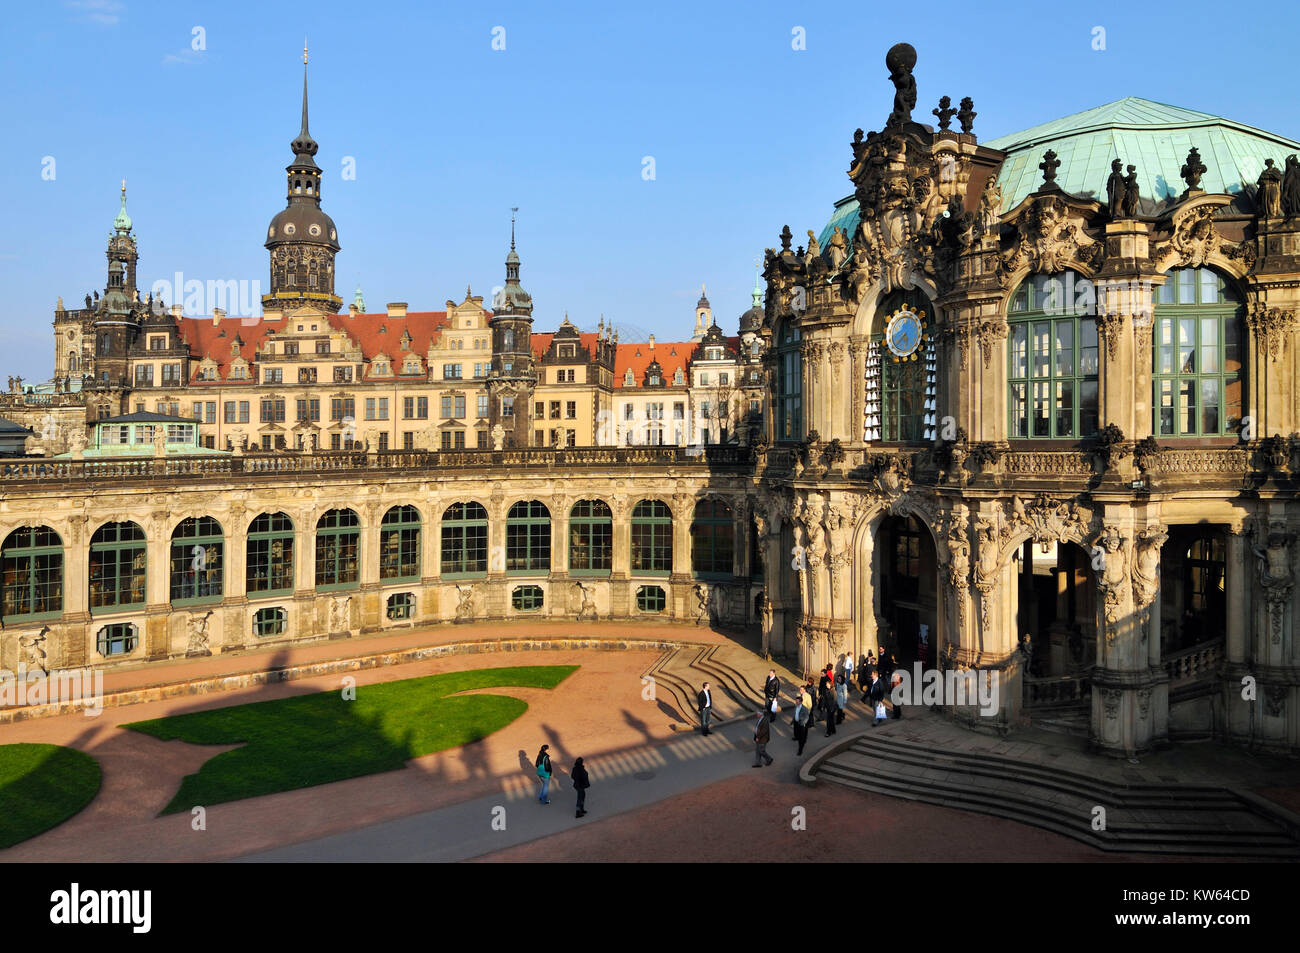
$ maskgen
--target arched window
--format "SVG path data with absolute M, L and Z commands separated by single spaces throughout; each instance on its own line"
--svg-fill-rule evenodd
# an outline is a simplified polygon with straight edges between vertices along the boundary
M 569 571 L 576 575 L 593 573 L 606 574 L 612 569 L 612 514 L 608 505 L 600 500 L 579 500 L 573 507 L 570 514 L 570 536 Z
M 1024 281 L 1012 297 L 1009 315 L 1009 437 L 1014 438 L 1078 438 L 1090 436 L 1098 432 L 1098 343 L 1095 294 L 1091 283 L 1070 270 L 1057 275 L 1034 275 Z
M 326 512 L 317 523 L 315 554 L 316 558 L 315 583 L 318 589 L 331 589 L 354 587 L 359 583 L 359 518 L 354 511 L 347 509 L 335 509 Z
M 391 508 L 382 519 L 380 533 L 380 578 L 384 580 L 417 580 L 420 575 L 420 539 L 421 523 L 418 510 L 414 506 L 403 505 Z
M 92 612 L 107 611 L 127 606 L 144 604 L 146 597 L 146 538 L 141 526 L 132 522 L 110 522 L 100 527 L 91 538 L 90 561 L 90 607 Z
M 223 591 L 223 553 L 224 547 L 222 527 L 214 518 L 206 517 L 184 519 L 173 532 L 170 559 L 170 598 L 173 603 L 184 603 L 220 601 Z
M 550 569 L 550 522 L 549 511 L 539 500 L 516 502 L 507 513 L 506 538 L 506 572 L 544 572 Z
M 719 577 L 731 577 L 733 570 L 734 540 L 734 522 L 731 507 L 719 500 L 706 499 L 696 505 L 691 531 L 692 570 L 696 576 Z
M 441 525 L 441 575 L 452 577 L 486 573 L 488 569 L 488 521 L 486 509 L 478 502 L 453 503 L 443 514 Z
M 292 592 L 294 587 L 293 557 L 294 539 L 294 527 L 291 519 L 284 513 L 260 514 L 250 525 L 247 543 L 246 574 L 246 589 L 248 593 L 281 594 Z
M 5 622 L 20 619 L 52 618 L 61 615 L 63 607 L 63 554 L 61 537 L 52 529 L 46 526 L 17 528 L 5 538 L 0 555 L 3 583 L 2 603 L 0 617 Z
M 933 321 L 929 300 L 922 291 L 896 291 L 880 301 L 876 313 L 876 329 L 868 349 L 866 369 L 865 439 L 893 442 L 916 442 L 933 439 L 936 380 L 934 343 L 930 331 Z M 894 327 L 894 349 L 886 339 L 892 318 L 902 309 L 916 315 L 916 320 L 900 320 Z
M 1212 436 L 1232 433 L 1238 425 L 1242 414 L 1242 390 L 1244 382 L 1242 339 L 1243 305 L 1239 294 L 1226 280 L 1208 268 L 1174 269 L 1156 293 L 1154 332 L 1154 426 L 1157 436 Z
M 68 367 L 69 373 L 75 373 L 79 372 L 80 367 L 78 354 L 74 351 L 70 351 L 68 357 Z
M 631 571 L 641 573 L 669 574 L 672 570 L 672 515 L 668 506 L 660 500 L 644 500 L 637 503 L 632 512 L 631 537 Z
M 778 393 L 777 404 L 776 439 L 786 441 L 798 441 L 803 439 L 802 396 L 801 330 L 789 319 L 782 327 L 778 344 L 777 361 Z

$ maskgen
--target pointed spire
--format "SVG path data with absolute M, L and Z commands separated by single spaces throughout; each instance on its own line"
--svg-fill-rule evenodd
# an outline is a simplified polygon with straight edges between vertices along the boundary
M 126 182 L 123 178 L 121 188 L 120 210 L 114 221 L 114 229 L 119 233 L 124 234 L 129 232 L 132 227 L 132 221 L 126 209 Z
M 366 308 L 361 286 L 359 282 L 358 282 L 355 293 L 354 300 L 354 305 L 360 313 L 365 313 Z
M 752 304 L 755 309 L 762 310 L 762 300 L 764 292 L 760 282 L 761 275 L 760 271 L 756 266 L 756 273 L 754 287 L 752 291 Z
M 306 42 L 305 40 L 303 54 L 304 70 L 301 127 L 298 136 L 292 141 L 291 146 L 296 156 L 300 159 L 304 156 L 314 156 L 317 152 L 319 147 L 309 133 L 307 67 L 308 56 Z M 316 164 L 311 162 L 312 167 Z
M 518 207 L 512 207 L 511 232 L 511 250 L 515 251 L 515 231 L 516 215 L 518 211 Z

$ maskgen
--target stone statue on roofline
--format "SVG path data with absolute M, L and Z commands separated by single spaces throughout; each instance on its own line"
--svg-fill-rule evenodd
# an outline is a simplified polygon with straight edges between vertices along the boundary
M 1111 161 L 1111 172 L 1107 179 L 1106 190 L 1108 205 L 1108 211 L 1111 219 L 1116 220 L 1122 216 L 1122 211 L 1124 191 L 1124 178 L 1122 170 L 1123 163 L 1121 159 L 1117 158 Z
M 886 65 L 890 72 L 889 78 L 896 88 L 893 110 L 888 119 L 888 125 L 901 125 L 911 121 L 911 113 L 916 104 L 917 96 L 916 84 L 911 72 L 918 58 L 915 49 L 908 43 L 899 43 L 890 48 L 886 57 Z
M 1300 161 L 1295 153 L 1286 157 L 1286 166 L 1281 189 L 1281 205 L 1284 216 L 1289 219 L 1300 215 Z
M 1276 218 L 1282 215 L 1281 197 L 1283 173 L 1275 167 L 1274 159 L 1265 159 L 1265 168 L 1257 180 L 1257 203 L 1260 215 L 1265 218 Z
M 1127 168 L 1127 174 L 1124 179 L 1124 195 L 1122 209 L 1123 217 L 1131 219 L 1137 217 L 1139 202 L 1139 189 L 1135 165 L 1129 164 Z

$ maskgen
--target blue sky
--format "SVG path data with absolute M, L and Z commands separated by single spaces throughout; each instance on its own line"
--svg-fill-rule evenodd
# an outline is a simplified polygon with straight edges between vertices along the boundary
M 6 8 L 7 39 L 0 63 L 7 122 L 0 172 L 8 223 L 0 238 L 0 339 L 8 371 L 35 382 L 52 372 L 52 311 L 59 294 L 70 304 L 106 283 L 104 249 L 124 177 L 141 250 L 140 287 L 182 271 L 187 278 L 268 282 L 265 226 L 284 203 L 284 172 L 298 123 L 304 33 L 310 45 L 311 131 L 320 144 L 324 205 L 339 229 L 338 291 L 348 302 L 359 280 L 371 311 L 400 299 L 416 310 L 439 310 L 469 286 L 486 295 L 502 280 L 511 206 L 519 206 L 518 242 L 539 332 L 553 329 L 567 312 L 580 327 L 593 327 L 602 313 L 624 329 L 624 341 L 651 331 L 661 340 L 688 336 L 701 281 L 725 330 L 748 307 L 755 261 L 787 222 L 797 235 L 820 228 L 848 186 L 849 144 L 854 128 L 879 129 L 893 104 L 883 54 L 900 39 L 917 45 L 918 118 L 926 119 L 941 94 L 976 99 L 976 134 L 985 140 L 1132 94 L 1213 113 L 1297 139 L 1300 130 L 1289 48 L 1300 15 L 1283 3 L 1224 25 L 1223 4 L 1181 3 L 1155 12 L 1121 3 L 1056 4 L 678 3 L 576 5 L 524 3 L 146 3 L 141 0 L 56 0 Z M 1106 29 L 1106 50 L 1091 49 L 1095 26 Z M 491 48 L 497 26 L 505 27 L 505 51 Z M 807 49 L 792 49 L 794 28 L 803 27 Z M 341 177 L 345 156 L 355 160 L 355 180 Z M 641 176 L 645 156 L 654 156 L 655 179 Z M 55 179 L 41 177 L 46 156 L 54 158 Z M 203 51 L 194 51 L 194 27 L 202 27 Z

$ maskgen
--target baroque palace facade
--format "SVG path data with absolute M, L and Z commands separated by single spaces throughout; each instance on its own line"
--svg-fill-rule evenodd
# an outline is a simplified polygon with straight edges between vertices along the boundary
M 939 102 L 936 128 L 916 122 L 915 50 L 901 43 L 888 52 L 895 104 L 881 131 L 853 135 L 850 195 L 801 247 L 785 227 L 735 336 L 723 334 L 702 294 L 691 341 L 620 343 L 611 326 L 537 333 L 512 234 L 504 285 L 488 306 L 472 293 L 436 312 L 344 307 L 334 288 L 337 227 L 323 211 L 306 101 L 288 172 L 288 203 L 267 228 L 272 280 L 260 318 L 192 317 L 136 291 L 137 247 L 124 199 L 108 246 L 108 286 L 79 309 L 55 310 L 56 380 L 3 396 L 0 413 L 37 431 L 31 456 L 4 462 L 2 667 L 115 665 L 473 618 L 671 619 L 760 628 L 763 648 L 811 672 L 832 658 L 873 649 L 997 682 L 997 715 L 949 703 L 954 716 L 1000 731 L 1028 717 L 1088 733 L 1097 749 L 1128 755 L 1183 737 L 1213 736 L 1300 749 L 1300 653 L 1295 636 L 1296 309 L 1300 304 L 1300 163 L 1274 164 L 1300 144 L 1211 115 L 1130 99 L 980 144 L 971 100 Z

